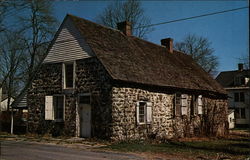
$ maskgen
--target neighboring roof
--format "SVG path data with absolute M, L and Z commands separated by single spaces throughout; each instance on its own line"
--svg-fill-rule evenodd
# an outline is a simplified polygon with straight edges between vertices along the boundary
M 189 89 L 193 90 L 208 91 L 225 95 L 226 91 L 207 73 L 199 66 L 194 61 L 191 57 L 183 53 L 176 51 L 172 54 L 168 52 L 166 48 L 138 38 L 133 36 L 127 36 L 117 30 L 105 27 L 81 18 L 70 15 L 66 15 L 71 19 L 95 54 L 113 79 L 118 80 L 149 85 Z
M 2 94 L 2 100 L 1 98 L 2 102 L 8 98 L 8 95 L 6 94 Z M 12 99 L 14 98 L 12 97 L 11 97 Z
M 243 71 L 238 70 L 235 70 L 231 71 L 224 71 L 219 74 L 216 78 L 217 81 L 224 87 L 233 87 L 235 86 L 234 82 L 234 78 L 238 76 L 239 76 L 249 77 L 250 73 L 250 70 L 241 70 Z
M 234 109 L 228 109 L 228 115 L 234 112 Z

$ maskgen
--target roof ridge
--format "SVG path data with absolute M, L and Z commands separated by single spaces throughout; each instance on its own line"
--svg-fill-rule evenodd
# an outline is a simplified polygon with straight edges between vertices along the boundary
M 103 27 L 107 29 L 109 29 L 120 33 L 125 36 L 120 30 L 106 26 L 102 24 L 99 24 L 97 23 L 84 18 L 70 14 L 67 14 L 67 16 L 73 17 L 86 21 L 90 23 L 92 23 L 98 26 Z

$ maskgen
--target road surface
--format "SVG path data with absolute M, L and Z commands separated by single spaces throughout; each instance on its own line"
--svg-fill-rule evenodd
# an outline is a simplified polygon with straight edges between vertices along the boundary
M 109 152 L 93 151 L 85 149 L 69 148 L 70 147 L 61 146 L 53 144 L 41 144 L 32 142 L 16 141 L 1 141 L 1 152 L 0 159 L 3 160 L 108 160 L 125 160 L 129 159 L 134 160 L 142 160 L 143 158 L 132 154 L 118 153 Z

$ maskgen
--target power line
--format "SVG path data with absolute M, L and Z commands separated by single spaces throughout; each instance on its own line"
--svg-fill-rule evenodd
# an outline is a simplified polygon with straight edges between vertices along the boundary
M 245 7 L 238 8 L 227 10 L 217 12 L 209 13 L 201 15 L 189 17 L 179 19 L 163 22 L 154 24 L 142 26 L 135 28 L 133 29 L 137 29 L 142 28 L 155 26 L 164 24 L 173 23 L 175 22 L 187 20 L 197 18 L 208 16 L 219 14 L 226 13 L 226 12 L 230 12 L 244 9 L 249 8 L 249 6 Z

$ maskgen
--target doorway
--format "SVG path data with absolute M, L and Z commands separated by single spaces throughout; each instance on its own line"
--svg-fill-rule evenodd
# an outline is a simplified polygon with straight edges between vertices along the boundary
M 80 95 L 79 97 L 79 101 L 78 105 L 79 109 L 80 127 L 80 137 L 84 137 L 87 138 L 91 137 L 91 113 L 90 96 L 88 95 Z

